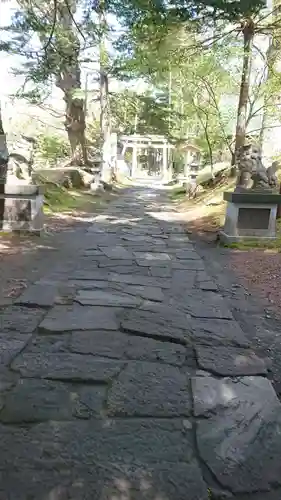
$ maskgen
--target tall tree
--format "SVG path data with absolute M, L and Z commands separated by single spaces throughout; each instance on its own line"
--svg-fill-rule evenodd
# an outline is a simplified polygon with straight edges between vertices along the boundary
M 101 178 L 105 181 L 109 181 L 111 176 L 111 144 L 110 140 L 111 132 L 111 118 L 110 111 L 109 88 L 109 67 L 108 69 L 109 59 L 108 52 L 106 46 L 108 28 L 107 17 L 107 5 L 105 0 L 99 0 L 97 7 L 99 35 L 99 77 L 100 115 L 100 126 L 101 140 L 100 144 L 101 152 Z
M 43 99 L 54 84 L 62 90 L 65 103 L 65 126 L 72 152 L 73 160 L 78 158 L 78 149 L 81 148 L 84 162 L 87 162 L 87 154 L 85 142 L 85 118 L 83 96 L 81 92 L 81 75 L 79 59 L 81 48 L 81 40 L 84 36 L 75 18 L 77 7 L 77 0 L 42 0 L 38 3 L 28 0 L 18 0 L 19 8 L 13 18 L 12 25 L 7 29 L 12 38 L 12 42 L 9 50 L 23 57 L 22 68 L 17 71 L 26 77 L 26 85 L 30 90 L 26 92 L 21 92 L 20 96 L 28 98 L 33 102 L 38 102 Z
M 281 51 L 280 38 L 281 40 L 281 29 L 280 25 L 281 17 L 281 0 L 273 0 L 271 19 L 272 26 L 268 36 L 269 43 L 264 60 L 264 89 L 263 96 L 262 121 L 260 133 L 260 144 L 263 146 L 265 131 L 270 127 L 273 116 L 276 115 L 280 98 L 281 86 L 281 78 L 280 71 L 278 71 L 278 64 L 280 63 Z

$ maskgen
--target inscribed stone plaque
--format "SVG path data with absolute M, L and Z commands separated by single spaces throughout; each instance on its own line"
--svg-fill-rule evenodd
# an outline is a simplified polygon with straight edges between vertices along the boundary
M 268 229 L 270 214 L 270 209 L 264 208 L 240 208 L 238 216 L 237 227 L 240 229 Z

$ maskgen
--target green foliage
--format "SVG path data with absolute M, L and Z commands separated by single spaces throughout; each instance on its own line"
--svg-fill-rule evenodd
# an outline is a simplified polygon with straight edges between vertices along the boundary
M 52 165 L 65 158 L 70 155 L 70 150 L 68 142 L 62 138 L 54 135 L 40 135 L 36 143 L 36 154 L 39 159 L 48 161 Z
M 151 134 L 156 133 L 166 135 L 169 133 L 168 125 L 169 111 L 166 102 L 161 99 L 162 96 L 158 96 L 148 91 L 142 95 L 126 89 L 124 92 L 115 93 L 110 95 L 110 104 L 112 123 L 113 129 L 126 134 L 133 134 L 136 127 L 138 132 L 138 133 Z
M 240 82 L 241 45 L 237 36 L 243 21 L 257 15 L 264 6 L 264 0 L 121 0 L 103 0 L 99 2 L 84 0 L 40 1 L 36 3 L 25 0 L 20 0 L 12 24 L 7 31 L 9 43 L 0 42 L 0 48 L 24 57 L 24 65 L 16 71 L 25 75 L 32 88 L 24 89 L 19 95 L 34 103 L 46 98 L 54 84 L 63 91 L 66 102 L 69 95 L 82 101 L 85 93 L 81 90 L 80 73 L 81 61 L 90 61 L 98 48 L 100 59 L 109 79 L 112 75 L 118 78 L 133 80 L 140 78 L 148 83 L 150 90 L 139 95 L 130 90 L 108 94 L 112 130 L 124 133 L 155 133 L 167 135 L 174 141 L 191 138 L 201 147 L 206 163 L 216 161 L 216 152 L 231 148 L 228 137 L 231 122 L 235 121 L 235 114 L 231 106 L 221 103 L 226 94 L 238 94 Z M 38 146 L 41 157 L 53 163 L 70 152 L 60 139 L 47 136 L 40 139 Z M 122 27 L 121 33 L 115 33 L 115 45 L 119 56 L 114 60 L 106 49 L 101 55 L 101 43 L 111 32 L 108 22 L 100 21 L 101 12 L 105 20 L 108 14 L 113 14 Z M 261 96 L 268 104 L 268 108 L 276 110 L 269 98 L 273 91 L 277 96 L 280 88 L 280 76 L 256 85 L 258 100 Z M 99 123 L 89 124 L 87 130 L 90 141 L 97 149 L 101 145 Z M 257 109 L 254 105 L 251 110 L 255 115 Z
M 72 213 L 76 211 L 93 213 L 96 210 L 100 208 L 105 204 L 106 200 L 81 190 L 74 189 L 68 190 L 61 186 L 51 183 L 46 183 L 44 195 L 45 200 L 44 207 L 44 211 L 46 214 L 59 213 Z

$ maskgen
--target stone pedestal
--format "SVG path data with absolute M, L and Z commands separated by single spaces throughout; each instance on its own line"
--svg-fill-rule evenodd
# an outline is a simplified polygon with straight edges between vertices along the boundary
M 220 233 L 220 240 L 226 243 L 231 243 L 245 241 L 273 240 L 276 239 L 276 216 L 278 204 L 281 204 L 281 195 L 270 193 L 249 191 L 251 192 L 224 192 L 224 200 L 227 201 L 227 207 L 224 228 Z
M 1 219 L 0 224 L 2 231 L 21 231 L 40 232 L 43 228 L 44 223 L 43 204 L 44 200 L 43 191 L 41 187 L 34 185 L 26 185 L 22 184 L 14 185 L 5 184 L 5 185 L 0 186 L 0 204 L 3 208 L 0 215 Z

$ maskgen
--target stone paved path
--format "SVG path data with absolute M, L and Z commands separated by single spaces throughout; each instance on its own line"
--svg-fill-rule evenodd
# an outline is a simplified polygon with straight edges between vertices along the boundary
M 0 444 L 0 500 L 200 500 L 232 498 L 242 500 L 281 500 L 281 405 L 267 377 L 267 364 L 252 351 L 246 332 L 242 331 L 208 275 L 201 260 L 179 225 L 162 219 L 160 194 L 142 187 L 128 192 L 108 209 L 81 237 L 80 249 L 73 263 L 64 263 L 27 289 L 15 304 L 4 309 L 1 315 Z

